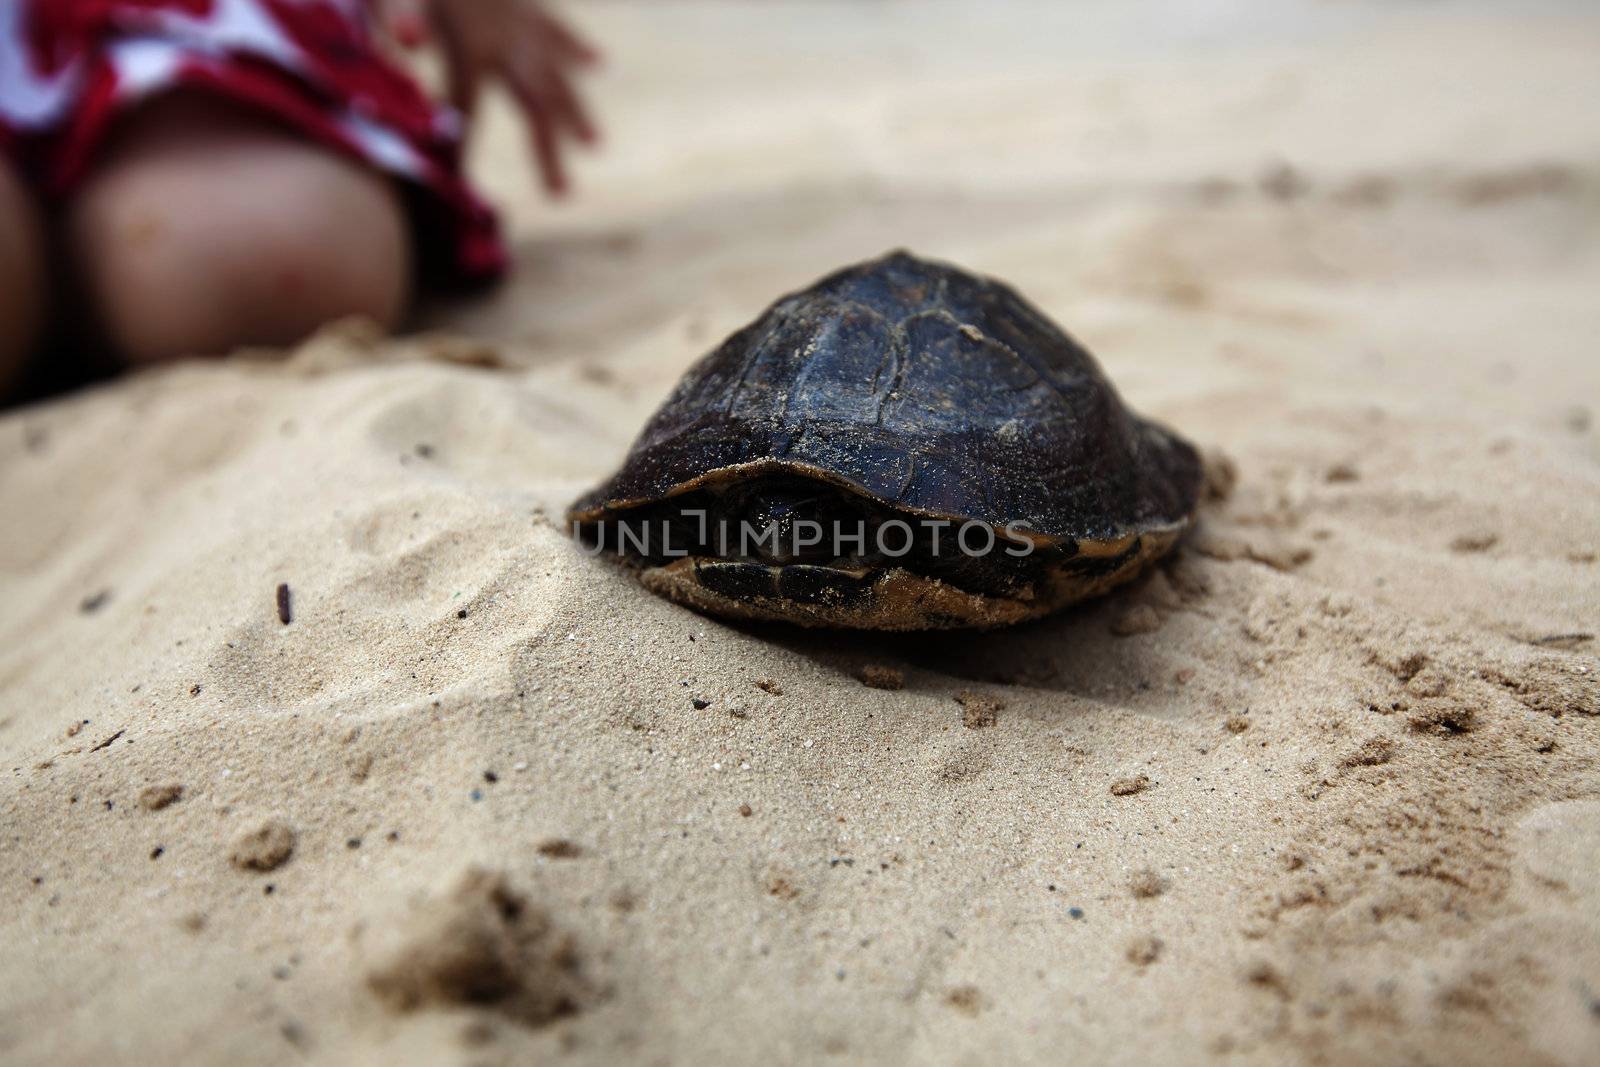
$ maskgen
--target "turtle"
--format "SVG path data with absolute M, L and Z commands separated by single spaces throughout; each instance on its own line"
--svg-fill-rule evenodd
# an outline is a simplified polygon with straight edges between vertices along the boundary
M 990 629 L 1043 616 L 1126 583 L 1173 548 L 1193 522 L 1204 476 L 1197 450 L 1171 430 L 1131 413 L 1089 352 L 1008 285 L 904 250 L 836 271 L 779 301 L 694 364 L 647 423 L 616 474 L 570 506 L 568 528 L 588 552 L 624 558 L 649 590 L 709 614 L 735 619 L 866 630 Z

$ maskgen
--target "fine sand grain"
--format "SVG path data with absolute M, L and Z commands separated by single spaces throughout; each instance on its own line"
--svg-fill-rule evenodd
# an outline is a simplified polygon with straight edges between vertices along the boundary
M 1600 1063 L 1600 442 L 1592 412 L 1600 397 L 1600 19 L 1584 4 L 1514 17 L 1469 5 L 1219 5 L 595 4 L 581 14 L 611 58 L 598 90 L 610 147 L 581 170 L 581 199 L 557 211 L 533 197 L 521 138 L 503 107 L 489 112 L 477 164 L 508 207 L 522 270 L 493 300 L 430 309 L 425 332 L 388 342 L 356 323 L 329 330 L 284 360 L 257 354 L 141 375 L 0 419 L 0 1060 L 8 1064 L 1079 1062 Z M 1132 407 L 1178 427 L 1212 454 L 1213 491 L 1196 534 L 1146 581 L 1082 610 L 1006 633 L 891 639 L 727 626 L 660 600 L 562 536 L 563 507 L 616 465 L 642 421 L 694 357 L 783 291 L 898 244 L 1009 279 L 1096 351 Z

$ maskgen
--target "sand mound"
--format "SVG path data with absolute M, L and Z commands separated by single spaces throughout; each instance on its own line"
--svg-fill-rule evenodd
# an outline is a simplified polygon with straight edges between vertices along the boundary
M 429 1007 L 484 1006 L 526 1025 L 539 1026 L 578 1012 L 595 994 L 583 974 L 581 957 L 571 936 L 558 932 L 550 918 L 511 888 L 505 874 L 475 868 L 465 873 L 447 895 L 428 901 L 408 923 L 402 942 L 368 973 L 368 986 L 396 1011 L 408 1012 Z

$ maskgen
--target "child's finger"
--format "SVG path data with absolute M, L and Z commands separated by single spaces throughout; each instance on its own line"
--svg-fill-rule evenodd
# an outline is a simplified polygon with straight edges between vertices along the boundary
M 465 116 L 472 117 L 476 113 L 478 101 L 481 94 L 482 74 L 470 61 L 463 60 L 458 62 L 453 61 L 449 64 L 448 87 L 448 95 L 452 105 Z
M 447 94 L 451 104 L 465 116 L 470 117 L 474 115 L 481 91 L 482 71 L 478 60 L 465 46 L 456 34 L 446 29 L 440 36 L 440 47 L 446 61 L 448 85 Z
M 560 156 L 557 125 L 548 102 L 533 88 L 520 79 L 511 79 L 511 87 L 528 118 L 535 156 L 547 191 L 554 196 L 561 196 L 567 191 L 567 180 Z
M 560 156 L 554 125 L 548 114 L 535 111 L 533 115 L 535 152 L 547 189 L 551 195 L 559 197 L 566 193 L 568 183 Z

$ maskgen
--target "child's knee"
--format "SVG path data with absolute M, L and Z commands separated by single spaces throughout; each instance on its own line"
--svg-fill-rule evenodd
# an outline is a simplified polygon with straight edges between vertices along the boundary
M 20 180 L 4 160 L 0 158 L 0 394 L 15 377 L 34 340 L 41 321 L 46 288 L 44 245 L 38 211 Z
M 387 180 L 321 149 L 272 131 L 245 132 L 160 146 L 144 153 L 135 146 L 109 161 L 86 185 L 70 211 L 69 228 L 75 256 L 91 301 L 112 344 L 131 362 L 151 362 L 191 355 L 221 354 L 244 345 L 291 345 L 330 320 L 361 314 L 393 327 L 410 297 L 411 240 L 399 196 Z

